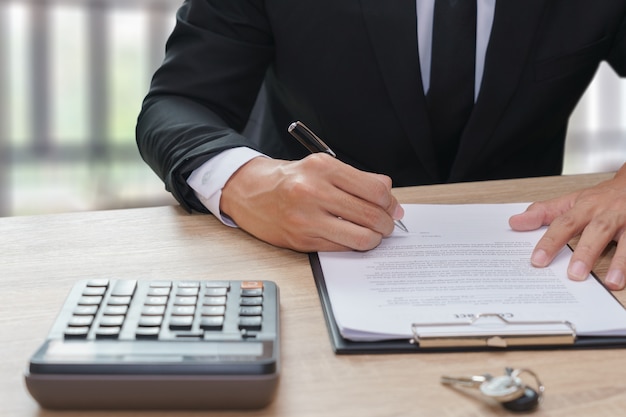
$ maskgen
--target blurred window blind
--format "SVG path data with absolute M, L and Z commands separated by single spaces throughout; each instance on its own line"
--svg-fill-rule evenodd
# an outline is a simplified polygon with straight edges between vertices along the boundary
M 626 79 L 620 79 L 612 69 L 604 62 L 600 67 L 592 84 L 586 92 L 571 117 L 566 144 L 563 173 L 568 174 L 615 171 L 626 162 Z
M 165 42 L 175 23 L 175 10 L 183 0 L 0 0 L 0 216 L 159 204 L 173 201 L 165 191 L 161 182 L 140 158 L 135 144 L 134 129 L 141 102 L 147 91 L 151 75 L 163 59 Z
M 148 88 L 150 77 L 163 58 L 165 42 L 174 25 L 175 11 L 183 0 L 0 0 L 0 216 L 165 204 L 173 202 L 160 181 L 140 158 L 135 145 L 134 129 L 141 102 Z M 626 117 L 621 116 L 626 109 L 626 85 L 604 64 L 572 117 L 566 149 L 564 173 L 608 171 L 617 169 L 626 158 Z

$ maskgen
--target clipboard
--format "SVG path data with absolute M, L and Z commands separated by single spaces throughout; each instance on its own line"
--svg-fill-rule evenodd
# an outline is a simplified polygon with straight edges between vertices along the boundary
M 552 334 L 538 334 L 519 336 L 504 336 L 496 334 L 487 334 L 482 337 L 465 338 L 449 337 L 434 339 L 424 338 L 420 329 L 445 325 L 445 323 L 413 323 L 411 331 L 414 337 L 404 339 L 362 342 L 349 340 L 342 336 L 334 316 L 319 257 L 317 253 L 309 253 L 309 259 L 320 300 L 330 339 L 332 349 L 337 354 L 372 354 L 477 351 L 528 350 L 583 349 L 626 348 L 626 336 L 578 336 L 574 326 L 567 322 L 526 322 L 534 326 L 544 324 L 562 324 L 563 330 Z M 494 316 L 498 313 L 485 313 L 478 316 Z M 597 279 L 596 275 L 592 273 L 593 277 Z M 473 325 L 471 321 L 466 325 Z M 513 323 L 524 324 L 525 322 Z

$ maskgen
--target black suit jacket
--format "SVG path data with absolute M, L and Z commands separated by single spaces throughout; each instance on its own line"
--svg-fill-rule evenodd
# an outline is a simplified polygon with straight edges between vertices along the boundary
M 285 132 L 291 121 L 300 119 L 323 138 L 342 160 L 364 170 L 388 174 L 398 186 L 560 174 L 568 119 L 602 61 L 606 61 L 621 75 L 626 74 L 626 0 L 498 0 L 479 96 L 461 139 L 455 163 L 447 179 L 439 175 L 425 104 L 418 57 L 415 0 L 187 0 L 177 14 L 177 25 L 168 42 L 165 61 L 155 75 L 138 120 L 137 139 L 141 154 L 183 206 L 205 211 L 185 182 L 190 172 L 216 153 L 235 146 L 249 146 L 275 157 L 292 159 L 306 156 L 306 150 Z M 264 83 L 267 91 L 265 134 L 260 141 L 241 135 L 260 87 Z

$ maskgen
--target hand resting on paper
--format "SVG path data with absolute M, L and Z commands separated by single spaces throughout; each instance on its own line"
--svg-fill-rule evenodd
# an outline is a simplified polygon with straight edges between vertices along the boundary
M 611 241 L 616 241 L 617 247 L 604 281 L 606 287 L 612 290 L 622 290 L 626 284 L 626 240 L 624 232 L 626 228 L 626 164 L 624 164 L 612 179 L 603 182 L 592 187 L 553 199 L 534 203 L 523 213 L 511 217 L 509 222 L 512 229 L 520 231 L 533 230 L 545 225 L 550 226 L 534 249 L 531 259 L 532 264 L 537 267 L 547 266 L 564 246 L 574 237 L 580 236 L 568 268 L 569 278 L 573 280 L 584 280 L 589 274 L 602 252 Z
M 400 219 L 405 212 L 391 192 L 391 180 L 388 176 L 360 171 L 326 154 L 316 153 L 298 161 L 288 161 L 258 157 L 243 165 L 228 181 L 222 191 L 220 210 L 234 220 L 238 226 L 260 239 L 272 244 L 304 252 L 318 251 L 367 250 L 379 245 L 383 237 L 390 235 L 394 228 L 394 219 Z

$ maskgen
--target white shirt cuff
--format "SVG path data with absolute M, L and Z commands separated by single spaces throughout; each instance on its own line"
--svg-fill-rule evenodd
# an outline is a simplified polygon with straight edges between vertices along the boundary
M 236 223 L 227 216 L 221 213 L 219 208 L 223 187 L 229 179 L 239 168 L 252 159 L 256 157 L 265 155 L 249 148 L 245 147 L 238 147 L 223 151 L 209 160 L 193 171 L 187 180 L 187 184 L 195 191 L 195 195 L 204 206 L 217 218 L 226 225 L 233 227 L 237 227 Z

